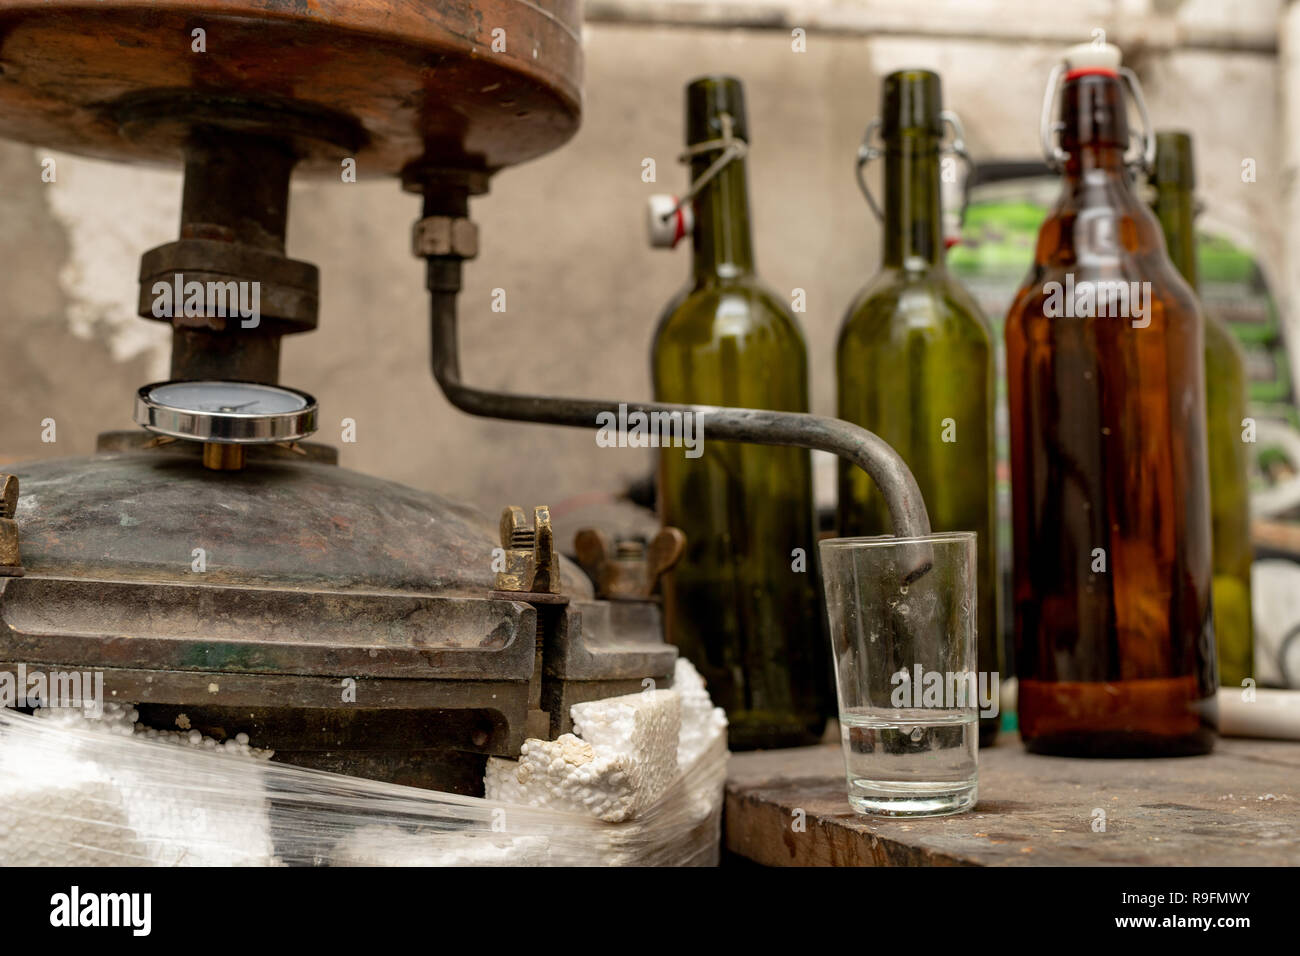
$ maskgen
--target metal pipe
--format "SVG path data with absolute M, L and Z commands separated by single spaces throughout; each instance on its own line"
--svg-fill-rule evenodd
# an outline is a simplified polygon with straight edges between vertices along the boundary
M 180 240 L 221 241 L 243 249 L 260 250 L 284 257 L 290 180 L 297 158 L 289 144 L 272 137 L 216 126 L 191 129 L 186 146 L 182 199 Z M 173 321 L 170 378 L 177 380 L 226 379 L 274 384 L 279 381 L 282 327 L 270 320 L 254 331 L 235 327 L 217 329 Z M 200 280 L 240 281 L 242 277 L 227 273 L 223 266 L 210 275 L 203 275 Z M 249 281 L 260 281 L 262 276 L 250 276 Z
M 629 413 L 687 413 L 700 416 L 709 439 L 806 448 L 828 451 L 859 466 L 872 478 L 888 505 L 896 537 L 922 537 L 931 532 L 927 509 L 913 474 L 895 450 L 876 434 L 840 419 L 809 414 L 731 407 L 549 397 L 493 392 L 466 385 L 461 378 L 458 354 L 456 297 L 460 289 L 461 259 L 455 256 L 428 256 L 428 285 L 431 296 L 432 371 L 447 399 L 460 410 L 477 416 L 583 428 L 599 428 L 598 416 L 625 406 Z M 929 548 L 918 547 L 910 562 L 916 564 L 908 579 L 913 580 L 930 568 Z
M 191 130 L 186 144 L 181 217 L 181 239 L 218 239 L 285 254 L 290 179 L 297 160 L 290 143 L 268 136 L 242 132 L 231 128 L 201 126 Z

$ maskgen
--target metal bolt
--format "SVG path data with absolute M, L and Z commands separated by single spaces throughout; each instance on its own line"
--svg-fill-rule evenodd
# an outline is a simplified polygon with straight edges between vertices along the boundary
M 21 576 L 24 572 L 20 553 L 18 525 L 15 517 L 19 496 L 19 483 L 16 475 L 0 474 L 0 576 Z
M 496 590 L 503 591 L 534 592 L 560 594 L 560 580 L 559 565 L 547 506 L 537 506 L 534 510 L 534 523 L 530 527 L 522 507 L 510 506 L 503 510 L 500 526 L 500 539 L 505 555 L 505 568 L 496 574 Z

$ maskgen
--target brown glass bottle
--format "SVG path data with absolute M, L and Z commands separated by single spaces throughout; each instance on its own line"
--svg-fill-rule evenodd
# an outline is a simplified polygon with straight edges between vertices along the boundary
M 1006 334 L 1014 513 L 1014 605 L 1021 733 L 1028 750 L 1043 753 L 1098 756 L 1184 755 L 1207 752 L 1213 745 L 1215 675 L 1211 596 L 1211 550 L 1204 385 L 1203 324 L 1194 296 L 1167 257 L 1160 226 L 1134 191 L 1123 153 L 1130 141 L 1120 80 L 1113 70 L 1093 68 L 1068 72 L 1062 89 L 1061 148 L 1065 152 L 1062 194 L 1040 231 L 1033 268 L 1008 313 Z M 1098 294 L 1089 310 L 1085 289 Z

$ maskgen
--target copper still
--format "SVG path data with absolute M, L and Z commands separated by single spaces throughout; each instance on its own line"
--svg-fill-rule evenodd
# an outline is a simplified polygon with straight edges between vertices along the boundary
M 670 534 L 633 554 L 588 533 L 580 548 L 593 578 L 558 553 L 546 508 L 505 508 L 499 528 L 474 510 L 428 493 L 340 468 L 333 448 L 305 441 L 316 409 L 306 395 L 288 431 L 227 409 L 205 416 L 159 406 L 147 385 L 135 405 L 143 430 L 101 434 L 95 455 L 11 466 L 0 509 L 0 665 L 103 671 L 106 697 L 137 703 L 144 723 L 170 728 L 183 712 L 188 725 L 219 739 L 241 733 L 292 763 L 462 793 L 479 794 L 488 755 L 516 756 L 524 738 L 566 732 L 570 704 L 670 683 L 677 651 L 664 642 L 653 582 L 681 548 Z M 315 0 L 0 0 L 0 137 L 110 160 L 184 167 L 180 236 L 141 256 L 139 315 L 172 324 L 171 383 L 278 387 L 281 339 L 316 327 L 320 285 L 316 267 L 286 255 L 285 236 L 290 177 L 335 177 L 351 162 L 358 177 L 393 178 L 424 197 L 424 215 L 413 228 L 413 252 L 427 262 L 433 374 L 453 404 L 470 414 L 591 429 L 612 402 L 506 395 L 473 388 L 459 377 L 455 308 L 463 262 L 479 249 L 468 200 L 487 192 L 493 173 L 562 146 L 576 131 L 582 113 L 580 11 L 577 0 Z M 707 414 L 711 438 L 822 448 L 856 461 L 882 486 L 902 535 L 929 532 L 924 505 L 905 464 L 876 436 L 833 419 L 744 409 L 690 408 Z M 260 320 L 251 324 L 211 310 L 157 312 L 155 288 L 182 278 L 210 289 L 255 282 L 260 292 Z

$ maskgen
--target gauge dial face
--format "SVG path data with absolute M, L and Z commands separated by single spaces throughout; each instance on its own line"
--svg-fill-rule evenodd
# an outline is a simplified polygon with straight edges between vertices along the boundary
M 207 442 L 257 444 L 295 441 L 315 431 L 317 406 L 314 398 L 306 393 L 280 386 L 229 381 L 187 381 L 159 383 L 142 387 L 137 394 L 135 420 L 147 429 L 176 438 Z
M 303 410 L 309 403 L 308 398 L 298 393 L 267 385 L 220 381 L 166 383 L 149 388 L 148 397 L 157 404 L 179 410 L 205 413 L 256 414 L 275 414 Z

